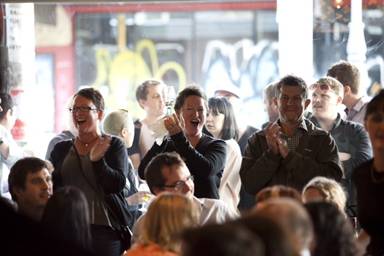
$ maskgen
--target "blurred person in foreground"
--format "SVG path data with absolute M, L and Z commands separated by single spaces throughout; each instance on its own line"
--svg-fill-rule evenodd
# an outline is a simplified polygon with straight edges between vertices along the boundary
M 310 103 L 306 82 L 301 78 L 293 75 L 289 75 L 282 78 L 277 84 L 277 94 L 275 100 L 279 110 L 279 119 L 275 122 L 270 124 L 263 130 L 254 134 L 248 141 L 248 146 L 244 155 L 240 172 L 242 182 L 247 192 L 255 195 L 262 189 L 268 186 L 275 185 L 284 185 L 293 187 L 300 191 L 309 180 L 316 176 L 325 176 L 340 180 L 343 174 L 336 144 L 333 138 L 326 132 L 317 127 L 303 116 L 305 110 Z
M 310 256 L 310 246 L 313 239 L 313 227 L 309 216 L 302 204 L 291 198 L 273 198 L 265 201 L 261 207 L 255 208 L 254 213 L 262 217 L 268 218 L 281 226 L 289 240 L 296 255 L 306 256 Z
M 384 90 L 382 90 L 368 103 L 366 112 L 364 124 L 369 136 L 372 145 L 373 153 L 373 158 L 356 168 L 352 176 L 352 179 L 356 187 L 357 193 L 357 200 L 358 220 L 362 228 L 370 236 L 370 241 L 367 247 L 366 254 L 375 256 L 384 255 L 384 206 L 383 202 L 384 194 Z
M 179 235 L 186 229 L 197 225 L 199 218 L 199 212 L 192 200 L 186 196 L 178 193 L 164 192 L 157 196 L 150 204 L 143 220 L 142 224 L 143 228 L 138 241 L 133 247 L 124 254 L 124 256 L 174 256 L 179 255 L 181 244 Z

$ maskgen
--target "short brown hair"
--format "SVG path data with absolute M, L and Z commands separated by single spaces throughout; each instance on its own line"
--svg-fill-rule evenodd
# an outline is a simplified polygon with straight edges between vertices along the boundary
M 151 79 L 145 81 L 137 87 L 136 92 L 136 98 L 138 102 L 141 100 L 147 100 L 148 90 L 149 87 L 157 86 L 158 85 L 163 84 L 163 82 L 159 80 Z
M 346 61 L 341 61 L 337 63 L 336 63 L 330 67 L 327 72 L 327 76 L 331 76 L 331 77 L 335 78 L 342 83 L 345 88 L 346 85 L 350 87 L 353 94 L 358 94 L 359 90 L 360 82 L 360 73 L 357 67 L 354 65 Z

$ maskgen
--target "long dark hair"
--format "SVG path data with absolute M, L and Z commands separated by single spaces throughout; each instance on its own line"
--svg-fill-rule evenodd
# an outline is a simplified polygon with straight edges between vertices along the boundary
M 208 103 L 209 109 L 212 113 L 216 115 L 220 113 L 224 115 L 224 121 L 222 130 L 220 134 L 220 138 L 224 140 L 234 139 L 237 140 L 239 135 L 238 126 L 235 117 L 233 108 L 231 104 L 226 98 L 222 97 L 214 97 L 209 99 Z
M 52 233 L 52 235 L 66 243 L 74 245 L 81 249 L 90 250 L 91 246 L 90 221 L 88 204 L 84 194 L 84 193 L 76 187 L 66 186 L 56 190 L 46 205 L 42 219 L 42 223 L 45 228 Z

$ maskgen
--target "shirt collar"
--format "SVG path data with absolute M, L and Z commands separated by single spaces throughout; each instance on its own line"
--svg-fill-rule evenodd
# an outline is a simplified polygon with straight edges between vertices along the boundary
M 358 101 L 353 107 L 352 109 L 357 112 L 358 112 L 366 105 L 369 100 L 368 98 L 367 100 L 367 98 L 363 96 L 364 97 L 361 97 Z
M 308 130 L 307 126 L 305 122 L 305 118 L 303 116 L 300 122 L 299 120 L 299 123 L 297 129 L 298 130 L 303 130 L 307 132 Z M 279 118 L 278 121 L 277 121 L 280 126 L 281 126 L 281 122 Z

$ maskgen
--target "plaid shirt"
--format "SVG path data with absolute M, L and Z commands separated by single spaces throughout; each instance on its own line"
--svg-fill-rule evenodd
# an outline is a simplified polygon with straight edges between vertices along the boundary
M 294 151 L 297 147 L 299 145 L 300 139 L 304 133 L 304 132 L 308 131 L 307 127 L 303 119 L 296 130 L 293 136 L 291 137 L 287 136 L 287 135 L 282 133 L 281 136 L 281 138 L 285 140 L 287 142 L 288 150 L 290 151 Z M 280 126 L 280 122 L 279 120 L 279 124 Z

